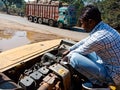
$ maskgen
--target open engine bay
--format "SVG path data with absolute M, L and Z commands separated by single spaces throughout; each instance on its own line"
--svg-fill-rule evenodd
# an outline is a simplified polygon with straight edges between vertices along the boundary
M 38 57 L 28 61 L 29 62 L 21 63 L 21 64 L 14 67 L 1 73 L 0 87 L 1 89 L 24 90 L 81 90 L 81 86 L 82 80 L 79 76 L 78 73 L 71 74 L 72 69 L 70 68 L 69 64 L 64 64 L 66 63 L 62 62 L 62 56 L 63 52 L 69 48 L 71 46 L 77 42 L 68 41 L 66 40 L 62 40 L 58 46 L 54 48 L 49 52 L 45 52 L 45 53 L 39 56 Z

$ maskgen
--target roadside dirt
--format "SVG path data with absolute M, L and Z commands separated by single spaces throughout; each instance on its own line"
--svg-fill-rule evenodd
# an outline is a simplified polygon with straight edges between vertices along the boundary
M 37 28 L 30 27 L 23 25 L 20 24 L 15 22 L 3 19 L 1 19 L 0 22 L 0 31 L 7 30 L 20 30 L 18 31 L 22 30 L 25 31 L 29 31 L 29 34 L 32 35 L 31 40 L 32 42 L 31 43 L 42 41 L 55 39 L 64 38 L 62 37 L 57 35 L 45 33 L 41 32 L 42 33 L 38 32 L 33 32 L 38 30 L 35 29 Z M 2 37 L 2 35 L 0 32 L 0 37 Z

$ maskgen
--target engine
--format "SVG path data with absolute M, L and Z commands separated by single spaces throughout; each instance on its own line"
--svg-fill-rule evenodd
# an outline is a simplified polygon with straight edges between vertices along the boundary
M 26 90 L 37 90 L 35 89 L 40 90 L 69 90 L 70 82 L 70 74 L 69 70 L 65 68 L 65 67 L 58 63 L 55 63 L 51 65 L 51 63 L 47 62 L 45 62 L 44 61 L 43 66 L 41 66 L 38 64 L 33 67 L 30 69 L 25 71 L 23 77 L 21 77 L 19 81 L 19 85 Z M 43 56 L 45 59 L 46 55 L 52 55 L 49 53 L 48 53 Z M 49 63 L 50 65 L 48 65 Z

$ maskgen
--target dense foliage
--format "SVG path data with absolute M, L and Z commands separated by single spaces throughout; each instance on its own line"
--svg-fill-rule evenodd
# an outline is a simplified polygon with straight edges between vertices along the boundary
M 103 0 L 103 1 L 97 4 L 97 5 L 100 9 L 102 11 L 102 15 L 104 16 L 102 16 L 104 21 L 112 26 L 117 29 L 120 30 L 120 0 Z
M 3 2 L 3 7 L 2 7 L 4 11 L 5 11 L 9 14 L 15 13 L 24 12 L 25 1 L 23 0 L 1 0 L 2 4 Z M 5 7 L 5 8 L 4 9 L 4 7 Z

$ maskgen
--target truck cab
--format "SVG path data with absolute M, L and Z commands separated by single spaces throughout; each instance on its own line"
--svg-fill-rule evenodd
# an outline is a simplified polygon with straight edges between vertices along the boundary
M 74 6 L 68 6 L 66 7 L 60 7 L 59 10 L 59 17 L 57 23 L 58 21 L 58 27 L 61 28 L 66 27 L 70 27 L 75 26 L 77 21 L 76 16 L 76 11 Z

